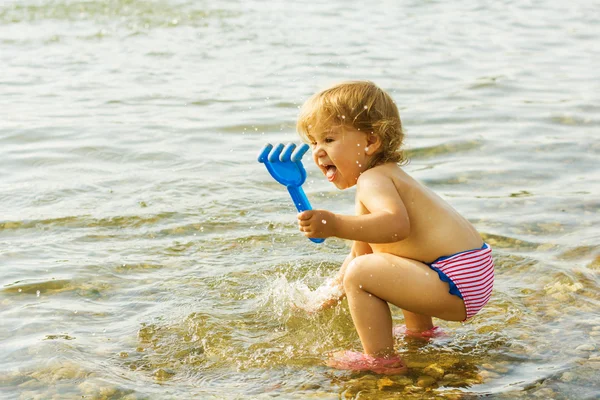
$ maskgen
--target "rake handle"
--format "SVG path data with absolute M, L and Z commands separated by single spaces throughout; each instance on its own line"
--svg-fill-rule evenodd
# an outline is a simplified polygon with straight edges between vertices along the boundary
M 312 210 L 310 203 L 305 194 L 302 187 L 296 186 L 287 186 L 288 191 L 299 213 L 308 210 Z M 322 243 L 326 239 L 318 238 L 309 238 L 312 242 L 317 243 Z

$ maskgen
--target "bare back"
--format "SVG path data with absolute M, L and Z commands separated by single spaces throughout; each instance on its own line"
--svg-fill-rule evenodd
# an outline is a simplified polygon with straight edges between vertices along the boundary
M 370 173 L 381 174 L 391 179 L 406 208 L 410 224 L 410 232 L 407 238 L 394 243 L 370 244 L 374 253 L 388 253 L 407 258 L 429 263 L 440 257 L 451 255 L 456 253 L 481 247 L 483 242 L 479 234 L 469 221 L 464 218 L 446 202 L 432 191 L 414 179 L 395 164 L 391 163 L 371 168 Z M 356 209 L 357 216 L 370 213 L 361 202 L 357 200 Z

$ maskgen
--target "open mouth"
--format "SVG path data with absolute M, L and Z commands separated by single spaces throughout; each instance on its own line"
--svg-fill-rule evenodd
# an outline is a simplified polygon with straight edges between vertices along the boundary
M 334 180 L 336 175 L 337 169 L 335 166 L 331 165 L 324 165 L 324 167 L 326 170 L 326 175 L 327 179 L 331 182 Z

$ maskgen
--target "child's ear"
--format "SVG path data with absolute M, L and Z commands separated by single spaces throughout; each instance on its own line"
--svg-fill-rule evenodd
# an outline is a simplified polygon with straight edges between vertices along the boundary
M 365 149 L 365 153 L 368 155 L 372 155 L 376 153 L 378 151 L 381 146 L 381 141 L 380 137 L 374 134 L 369 134 L 367 137 L 367 146 Z

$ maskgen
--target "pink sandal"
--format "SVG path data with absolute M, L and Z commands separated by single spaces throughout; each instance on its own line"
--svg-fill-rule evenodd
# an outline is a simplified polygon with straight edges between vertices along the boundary
M 408 336 L 420 339 L 428 340 L 434 338 L 444 337 L 448 335 L 439 327 L 435 326 L 428 330 L 421 332 L 416 332 L 408 330 L 405 325 L 400 325 L 393 327 L 393 336 Z
M 405 374 L 408 370 L 406 365 L 402 359 L 398 356 L 394 356 L 389 358 L 383 357 L 374 357 L 363 353 L 347 350 L 333 353 L 326 363 L 327 366 L 339 369 L 357 371 L 371 371 L 379 374 L 394 375 Z

